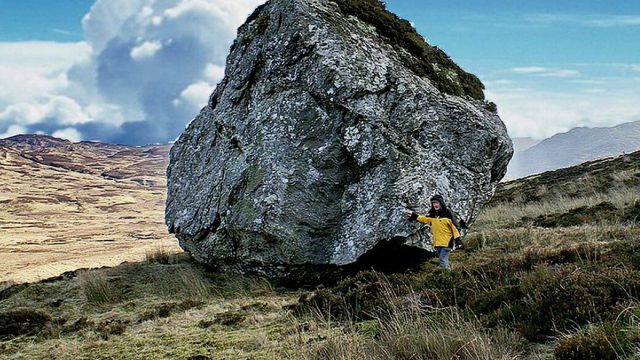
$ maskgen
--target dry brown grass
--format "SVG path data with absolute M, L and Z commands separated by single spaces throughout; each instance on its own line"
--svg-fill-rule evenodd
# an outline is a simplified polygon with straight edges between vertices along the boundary
M 329 315 L 317 310 L 303 328 L 311 331 L 311 336 L 298 335 L 302 344 L 306 338 L 304 355 L 306 359 L 360 359 L 365 360 L 417 359 L 514 359 L 523 358 L 525 341 L 518 334 L 506 329 L 486 329 L 472 314 L 453 307 L 435 307 L 427 306 L 419 300 L 418 294 L 412 291 L 407 294 L 397 294 L 394 287 L 388 281 L 383 279 L 386 283 L 383 293 L 385 306 L 381 307 L 373 320 L 361 322 L 334 323 Z M 302 328 L 299 323 L 295 328 Z
M 162 245 L 153 249 L 146 249 L 144 263 L 151 264 L 155 263 L 160 264 L 168 264 L 176 262 L 176 255 L 181 253 L 174 247 L 166 247 Z
M 62 148 L 49 149 L 31 154 L 28 150 L 0 148 L 0 227 L 2 234 L 0 241 L 0 282 L 10 280 L 18 282 L 35 281 L 59 275 L 64 272 L 84 268 L 104 266 L 114 266 L 126 261 L 143 261 L 147 251 L 161 246 L 170 251 L 180 251 L 175 238 L 167 232 L 164 220 L 166 148 L 156 153 L 145 152 L 145 148 L 127 148 L 120 146 L 100 147 L 79 144 L 72 152 Z M 37 162 L 38 155 L 52 155 L 65 160 L 55 164 Z M 113 170 L 125 172 L 123 179 L 109 179 L 100 175 Z M 139 178 L 151 181 L 153 185 L 140 185 Z M 110 156 L 123 150 L 128 150 L 116 156 Z
M 541 215 L 563 213 L 579 207 L 592 207 L 604 202 L 611 203 L 620 209 L 630 206 L 640 200 L 640 192 L 635 188 L 619 188 L 611 190 L 609 193 L 598 193 L 587 196 L 574 198 L 559 196 L 553 198 L 553 200 L 548 200 L 524 204 L 516 202 L 507 203 L 503 203 L 483 209 L 474 227 L 484 229 L 501 229 L 505 227 L 520 227 L 522 218 L 534 218 Z
M 81 288 L 88 303 L 101 305 L 118 302 L 122 297 L 122 293 L 109 280 L 106 274 L 100 271 L 83 271 L 78 274 L 78 280 Z
M 176 298 L 205 299 L 210 296 L 213 290 L 212 286 L 201 271 L 190 266 L 183 266 L 175 269 L 169 272 L 162 273 L 162 276 L 152 276 L 152 284 L 150 287 L 154 289 L 150 292 L 162 296 Z

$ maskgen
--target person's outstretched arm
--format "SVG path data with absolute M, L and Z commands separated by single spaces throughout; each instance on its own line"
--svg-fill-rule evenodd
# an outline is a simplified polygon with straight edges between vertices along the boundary
M 421 222 L 421 223 L 430 225 L 432 221 L 432 218 L 421 215 L 411 210 L 406 209 L 405 212 L 410 215 L 410 220 Z

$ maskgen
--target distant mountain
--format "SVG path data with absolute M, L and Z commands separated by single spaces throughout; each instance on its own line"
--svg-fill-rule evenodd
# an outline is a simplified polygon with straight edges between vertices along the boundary
M 514 147 L 514 154 L 532 147 L 538 144 L 541 140 L 534 139 L 529 137 L 521 137 L 517 138 L 513 138 L 511 139 Z
M 0 139 L 0 146 L 11 147 L 22 150 L 32 150 L 50 148 L 62 148 L 71 146 L 73 143 L 69 140 L 52 137 L 53 136 L 34 134 L 26 134 L 22 135 L 17 135 L 2 139 Z
M 515 154 L 509 166 L 507 174 L 507 178 L 518 178 L 542 172 L 575 165 L 588 161 L 609 157 L 640 150 L 640 120 L 611 127 L 590 128 L 582 127 L 573 129 L 565 133 L 557 134 Z
M 46 135 L 29 134 L 13 136 L 5 139 L 0 139 L 0 146 L 18 151 L 21 157 L 40 164 L 64 169 L 82 173 L 98 175 L 108 179 L 127 179 L 142 184 L 151 185 L 159 182 L 164 185 L 164 172 L 168 163 L 169 144 L 160 145 L 132 146 L 86 141 L 74 143 L 68 140 L 53 137 Z
M 139 147 L 91 142 L 74 142 L 43 135 L 19 135 L 0 140 L 0 240 L 0 281 L 31 281 L 58 275 L 66 271 L 87 267 L 115 265 L 125 261 L 138 261 L 144 259 L 145 253 L 161 246 L 170 249 L 178 249 L 175 238 L 169 234 L 164 223 L 164 206 L 166 190 L 165 170 L 171 145 L 152 145 Z

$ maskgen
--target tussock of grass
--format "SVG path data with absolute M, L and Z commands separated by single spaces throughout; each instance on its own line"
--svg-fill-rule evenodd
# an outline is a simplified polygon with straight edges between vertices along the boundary
M 525 341 L 515 333 L 502 329 L 487 329 L 472 315 L 453 307 L 430 307 L 421 302 L 419 294 L 412 291 L 401 294 L 396 293 L 396 286 L 383 277 L 380 277 L 382 306 L 376 309 L 372 315 L 375 326 L 369 325 L 363 330 L 362 323 L 347 322 L 342 331 L 331 331 L 336 327 L 323 311 L 315 311 L 315 325 L 306 328 L 327 328 L 326 335 L 319 335 L 322 340 L 316 344 L 312 341 L 306 347 L 305 358 L 312 359 L 500 359 L 516 359 L 523 353 Z
M 79 282 L 87 301 L 92 304 L 99 304 L 97 305 L 113 303 L 117 302 L 122 299 L 123 295 L 109 280 L 107 276 L 104 272 L 90 271 L 83 271 L 78 276 Z
M 554 355 L 557 360 L 611 360 L 623 358 L 631 358 L 635 354 L 637 358 L 639 348 L 637 347 L 640 340 L 640 331 L 638 327 L 637 318 L 635 318 L 632 324 L 608 323 L 590 326 L 579 330 L 575 333 L 565 335 L 559 340 L 554 349 Z
M 212 291 L 214 296 L 222 298 L 237 297 L 243 297 L 247 298 L 269 294 L 273 294 L 274 290 L 272 284 L 267 279 L 259 277 L 247 277 L 234 274 L 217 274 L 213 277 L 214 287 Z
M 212 287 L 207 279 L 201 271 L 190 266 L 182 266 L 172 268 L 167 271 L 160 271 L 152 274 L 146 287 L 150 293 L 165 297 L 180 298 L 203 299 L 211 295 Z
M 383 295 L 391 287 L 399 294 L 405 294 L 411 290 L 411 278 L 402 274 L 395 274 L 388 277 L 382 277 L 378 272 L 366 271 L 341 281 L 335 287 L 319 290 L 303 295 L 294 309 L 295 314 L 305 314 L 311 311 L 318 311 L 329 315 L 339 320 L 369 320 L 375 317 L 376 313 L 390 305 Z
M 102 340 L 108 340 L 112 336 L 121 335 L 125 332 L 127 328 L 128 322 L 122 320 L 120 319 L 114 318 L 112 319 L 108 319 L 102 322 L 97 326 L 95 330 L 99 335 Z
M 633 188 L 614 188 L 609 191 L 588 196 L 571 197 L 563 195 L 554 196 L 546 200 L 535 202 L 500 202 L 483 210 L 474 227 L 485 229 L 490 228 L 516 228 L 525 226 L 529 224 L 534 225 L 535 219 L 559 218 L 566 214 L 581 213 L 586 217 L 584 220 L 557 224 L 557 226 L 568 226 L 588 224 L 607 223 L 622 223 L 629 221 L 638 216 L 636 208 L 640 202 L 640 190 Z M 601 208 L 605 204 L 606 209 Z
M 170 252 L 170 251 L 163 247 L 153 249 L 149 250 L 145 253 L 145 261 L 147 264 L 151 264 L 155 263 L 160 264 L 166 264 L 175 263 L 175 253 Z
M 140 315 L 137 322 L 152 320 L 159 318 L 165 318 L 170 316 L 178 312 L 189 310 L 195 308 L 200 308 L 206 304 L 204 302 L 190 299 L 179 302 L 172 301 L 168 302 L 163 302 L 154 306 L 149 310 Z
M 370 341 L 356 334 L 350 333 L 339 333 L 332 334 L 327 337 L 318 337 L 320 341 L 303 355 L 303 359 L 313 360 L 336 359 L 344 360 L 351 359 L 355 360 L 358 359 L 376 359 L 376 351 Z

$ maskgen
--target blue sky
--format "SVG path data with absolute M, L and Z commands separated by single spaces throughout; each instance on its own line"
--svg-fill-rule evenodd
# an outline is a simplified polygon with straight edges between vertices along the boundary
M 500 113 L 512 136 L 530 136 L 542 138 L 579 126 L 610 126 L 629 121 L 640 120 L 640 37 L 640 2 L 567 0 L 559 1 L 499 1 L 495 0 L 475 1 L 437 1 L 389 0 L 388 7 L 399 15 L 412 21 L 420 33 L 427 37 L 430 43 L 443 49 L 463 68 L 479 76 L 487 86 L 487 95 L 499 105 Z
M 52 1 L 40 0 L 0 0 L 0 41 L 20 41 L 39 40 L 68 42 L 85 40 L 81 24 L 82 17 L 87 13 L 94 2 L 93 0 L 56 0 Z
M 199 109 L 223 74 L 224 58 L 237 26 L 261 0 L 97 0 L 76 0 L 0 0 L 0 84 L 16 84 L 16 79 L 27 79 L 10 91 L 0 89 L 0 136 L 22 131 L 50 133 L 75 139 L 142 143 L 148 141 L 170 140 Z M 387 8 L 409 20 L 430 43 L 441 48 L 466 70 L 479 76 L 487 88 L 487 97 L 498 104 L 500 115 L 512 136 L 542 138 L 580 126 L 611 126 L 640 119 L 640 14 L 640 2 L 634 1 L 461 1 L 387 0 Z M 169 89 L 166 93 L 153 92 L 165 71 L 153 65 L 154 56 L 166 67 L 170 48 L 188 47 L 194 60 L 188 65 L 197 71 L 181 75 L 183 79 L 163 78 Z M 120 73 L 101 74 L 101 70 L 114 66 L 148 74 L 133 81 Z M 151 111 L 159 106 L 148 101 L 157 97 L 172 115 L 166 119 L 156 119 Z M 171 45 L 170 35 L 180 31 L 191 43 Z M 150 135 L 144 138 L 126 135 L 135 131 Z M 188 119 L 176 124 L 169 119 L 177 116 Z
M 426 36 L 432 44 L 442 48 L 466 68 L 477 73 L 489 73 L 509 67 L 537 66 L 565 68 L 570 67 L 586 68 L 591 65 L 640 62 L 640 46 L 635 45 L 640 37 L 640 2 L 582 1 L 437 1 L 390 0 L 387 6 L 399 15 L 412 21 L 420 33 Z

